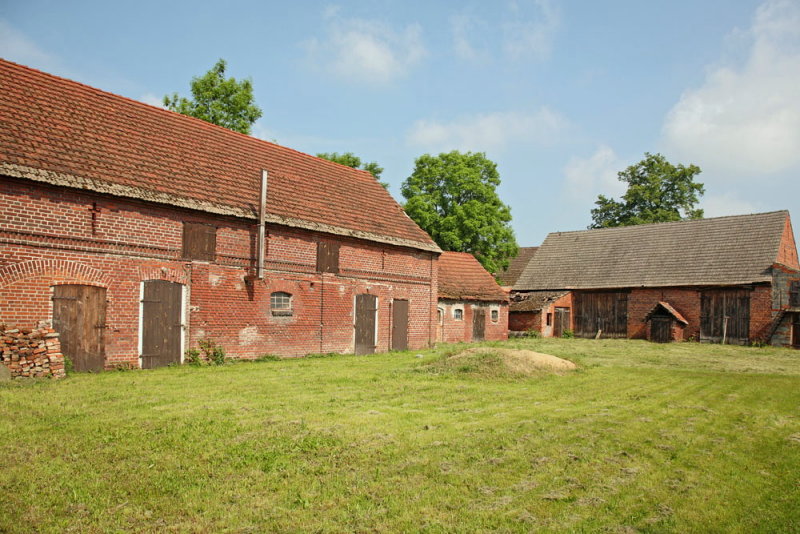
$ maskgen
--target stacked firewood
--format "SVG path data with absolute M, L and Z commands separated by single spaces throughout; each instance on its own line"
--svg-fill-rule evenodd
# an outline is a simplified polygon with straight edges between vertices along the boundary
M 51 328 L 24 329 L 6 328 L 0 325 L 0 364 L 9 368 L 12 378 L 19 377 L 44 377 L 61 378 L 65 376 L 65 367 L 58 334 Z

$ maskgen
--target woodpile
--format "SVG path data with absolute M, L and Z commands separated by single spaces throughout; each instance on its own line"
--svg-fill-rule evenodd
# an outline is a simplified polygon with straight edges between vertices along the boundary
M 58 334 L 51 328 L 42 327 L 35 329 L 6 329 L 0 325 L 0 364 L 9 368 L 12 378 L 21 377 L 29 377 L 40 378 L 44 377 L 61 378 L 65 376 L 64 357 L 62 353 Z

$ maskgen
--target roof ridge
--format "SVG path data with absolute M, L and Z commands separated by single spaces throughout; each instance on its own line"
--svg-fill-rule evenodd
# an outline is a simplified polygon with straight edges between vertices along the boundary
M 698 219 L 685 219 L 677 221 L 664 221 L 631 225 L 626 225 L 613 227 L 593 228 L 589 228 L 582 230 L 577 230 L 555 231 L 548 233 L 548 235 L 559 235 L 581 233 L 609 231 L 618 231 L 624 229 L 651 227 L 667 225 L 673 225 L 697 223 L 727 219 L 769 215 L 781 213 L 789 215 L 789 209 L 782 209 L 764 212 L 728 215 Z

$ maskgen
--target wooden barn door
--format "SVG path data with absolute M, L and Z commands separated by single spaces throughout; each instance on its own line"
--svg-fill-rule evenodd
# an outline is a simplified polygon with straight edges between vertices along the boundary
M 597 336 L 599 331 L 602 338 L 627 338 L 627 293 L 619 292 L 608 292 L 586 293 L 575 292 L 573 298 L 573 308 L 575 312 L 575 333 L 576 337 L 592 338 Z
M 182 284 L 159 280 L 149 280 L 144 282 L 142 306 L 142 369 L 148 369 L 155 368 L 181 362 L 181 342 L 183 334 L 182 312 Z
M 409 300 L 394 300 L 392 311 L 392 343 L 391 348 L 394 350 L 408 350 L 408 324 Z
M 486 312 L 484 308 L 473 308 L 473 330 L 472 341 L 483 341 L 485 337 Z
M 746 344 L 749 339 L 750 307 L 750 290 L 713 290 L 704 292 L 701 296 L 701 330 L 700 341 L 723 342 L 735 344 Z
M 104 338 L 106 311 L 106 288 L 81 285 L 59 285 L 53 287 L 53 327 L 60 335 L 62 353 L 70 358 L 76 371 L 99 371 L 103 369 L 105 361 Z
M 365 294 L 356 295 L 355 316 L 355 354 L 371 354 L 375 352 L 376 344 L 376 325 L 377 297 L 373 295 Z
M 672 318 L 669 317 L 653 316 L 651 320 L 651 341 L 661 343 L 667 343 L 671 341 Z
M 555 308 L 555 318 L 553 336 L 560 338 L 563 334 L 564 330 L 570 329 L 570 308 Z

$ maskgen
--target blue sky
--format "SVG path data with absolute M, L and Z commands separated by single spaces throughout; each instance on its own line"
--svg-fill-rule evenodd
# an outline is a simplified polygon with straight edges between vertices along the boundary
M 383 0 L 358 2 L 234 2 L 221 3 L 4 0 L 0 5 L 0 57 L 157 105 L 165 93 L 188 95 L 190 77 L 206 72 L 218 58 L 226 58 L 230 76 L 253 79 L 256 100 L 265 113 L 254 129 L 255 135 L 308 153 L 349 151 L 385 167 L 384 177 L 396 198 L 418 155 L 454 149 L 480 151 L 499 164 L 502 182 L 499 195 L 512 208 L 513 224 L 520 246 L 538 245 L 549 231 L 585 229 L 597 194 L 618 195 L 624 191 L 615 174 L 650 152 L 662 152 L 672 163 L 697 164 L 707 191 L 701 205 L 709 216 L 787 209 L 800 221 L 800 0 L 674 0 L 670 2 L 521 0 L 506 2 L 428 2 Z

